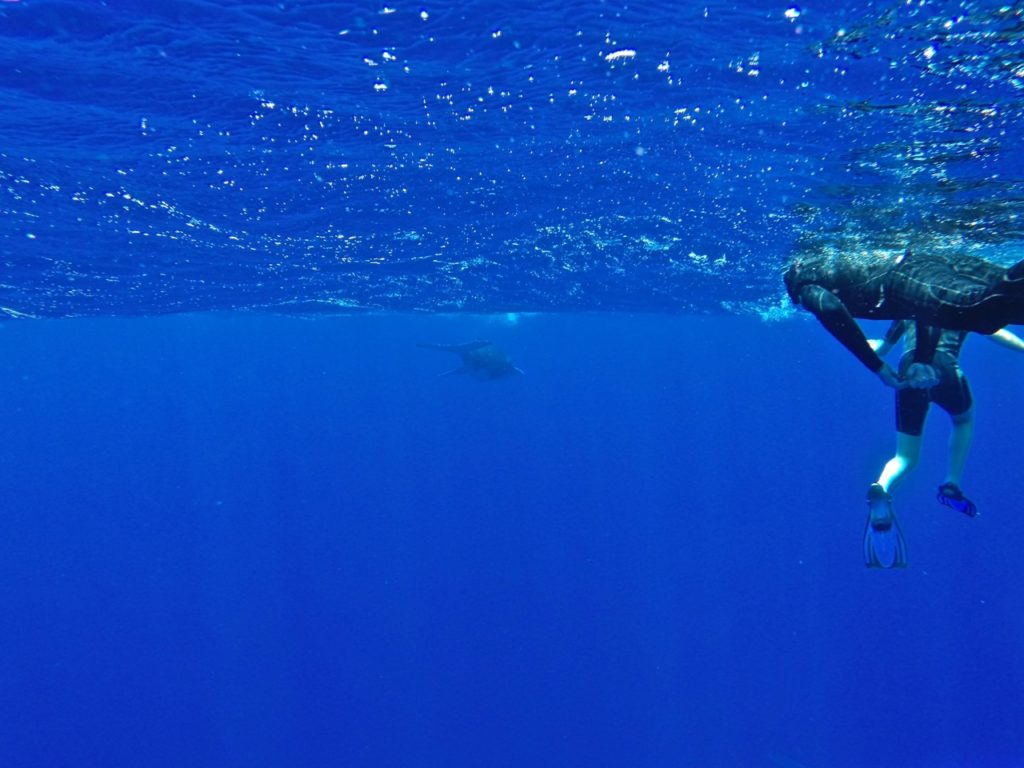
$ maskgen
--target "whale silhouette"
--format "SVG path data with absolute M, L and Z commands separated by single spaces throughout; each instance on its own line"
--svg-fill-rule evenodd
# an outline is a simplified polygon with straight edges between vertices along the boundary
M 423 343 L 417 345 L 422 348 L 437 349 L 457 354 L 461 359 L 461 366 L 439 375 L 444 376 L 463 374 L 482 380 L 491 380 L 514 375 L 522 375 L 523 371 L 514 365 L 502 350 L 488 341 L 475 341 L 467 343 L 450 345 Z

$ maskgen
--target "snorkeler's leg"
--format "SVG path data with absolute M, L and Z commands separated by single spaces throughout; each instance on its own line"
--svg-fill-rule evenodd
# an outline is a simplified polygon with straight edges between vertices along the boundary
M 877 481 L 884 491 L 890 493 L 908 473 L 916 467 L 920 457 L 922 436 L 897 432 L 897 445 L 895 454 L 885 465 Z
M 964 469 L 972 443 L 974 430 L 974 412 L 973 407 L 964 413 L 952 418 L 953 424 L 949 440 L 949 460 L 946 481 L 960 486 Z
M 973 415 L 973 407 L 966 412 L 953 417 L 953 426 L 949 443 L 949 464 L 946 481 L 938 488 L 937 501 L 972 518 L 978 513 L 975 503 L 962 492 L 960 482 L 973 437 L 974 420 Z
M 897 391 L 895 399 L 897 442 L 895 455 L 884 466 L 877 482 L 887 494 L 902 480 L 905 475 L 916 467 L 920 457 L 923 430 L 930 406 L 930 398 L 927 390 L 909 388 Z
M 926 390 L 906 389 L 897 391 L 896 402 L 897 428 L 897 446 L 895 455 L 885 464 L 878 481 L 869 487 L 867 495 L 868 515 L 865 526 L 863 547 L 865 564 L 870 567 L 884 568 L 903 567 L 907 564 L 906 544 L 894 512 L 890 490 L 918 463 L 924 423 L 929 407 L 929 399 Z
M 937 500 L 944 505 L 952 508 L 970 517 L 977 516 L 977 508 L 973 501 L 964 495 L 960 484 L 966 462 L 971 446 L 974 428 L 974 413 L 972 396 L 968 382 L 962 371 L 946 369 L 943 374 L 941 383 L 932 390 L 932 399 L 950 414 L 952 421 L 952 428 L 948 445 L 948 463 L 946 479 L 938 489 Z
M 891 490 L 917 463 L 920 455 L 921 433 L 915 435 L 900 431 L 897 434 L 897 447 L 895 455 L 887 462 L 877 482 L 870 486 L 867 493 L 868 516 L 865 526 L 863 547 L 865 564 L 870 567 L 883 568 L 903 567 L 907 565 L 906 543 L 893 509 Z

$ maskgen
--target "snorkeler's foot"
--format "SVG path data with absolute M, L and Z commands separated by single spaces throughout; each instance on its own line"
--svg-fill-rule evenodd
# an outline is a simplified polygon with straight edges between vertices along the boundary
M 960 488 L 955 483 L 947 482 L 939 487 L 937 495 L 937 500 L 944 505 L 973 518 L 978 514 L 977 507 L 970 499 L 965 496 Z
M 864 560 L 867 567 L 884 568 L 905 567 L 907 562 L 905 541 L 893 511 L 891 496 L 876 482 L 868 490 L 867 499 L 869 513 L 864 532 Z
M 892 510 L 892 498 L 879 483 L 874 483 L 868 488 L 867 501 L 869 509 L 869 525 L 876 531 L 888 531 L 892 526 L 894 518 Z

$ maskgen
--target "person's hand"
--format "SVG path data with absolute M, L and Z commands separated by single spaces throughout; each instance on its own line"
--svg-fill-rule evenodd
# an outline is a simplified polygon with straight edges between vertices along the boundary
M 894 389 L 900 390 L 909 386 L 908 382 L 904 381 L 900 377 L 887 363 L 883 363 L 882 367 L 877 373 L 878 376 L 885 385 Z
M 917 389 L 928 389 L 936 386 L 939 382 L 938 371 L 934 366 L 922 363 L 913 363 L 908 368 L 904 379 L 910 387 Z

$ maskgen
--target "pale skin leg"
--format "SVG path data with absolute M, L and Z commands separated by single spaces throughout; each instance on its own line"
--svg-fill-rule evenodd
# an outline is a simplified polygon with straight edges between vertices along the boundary
M 962 475 L 973 437 L 974 423 L 974 412 L 973 407 L 964 413 L 952 417 L 953 427 L 949 442 L 949 459 L 946 481 L 960 486 Z M 896 455 L 884 466 L 878 482 L 888 494 L 907 473 L 916 466 L 920 453 L 921 437 L 898 433 Z M 1024 352 L 1024 340 L 1004 328 L 984 337 L 1015 351 Z M 881 357 L 892 349 L 892 343 L 883 339 L 869 340 L 869 344 Z M 1024 270 L 1024 261 L 1017 265 Z
M 879 478 L 878 482 L 887 493 L 891 493 L 892 489 L 902 480 L 905 475 L 916 467 L 920 457 L 922 435 L 913 435 L 897 432 L 897 446 L 895 455 L 885 464 Z
M 916 467 L 920 457 L 922 436 L 910 435 L 897 432 L 897 448 L 894 456 L 884 466 L 878 481 L 886 492 L 890 493 L 908 473 Z M 973 438 L 974 424 L 974 411 L 973 407 L 964 413 L 952 417 L 953 427 L 949 441 L 948 469 L 946 480 L 960 486 L 962 476 Z
M 964 413 L 952 417 L 953 427 L 949 441 L 949 461 L 946 482 L 950 482 L 960 487 L 962 476 L 972 441 L 974 428 L 974 411 L 973 407 Z

